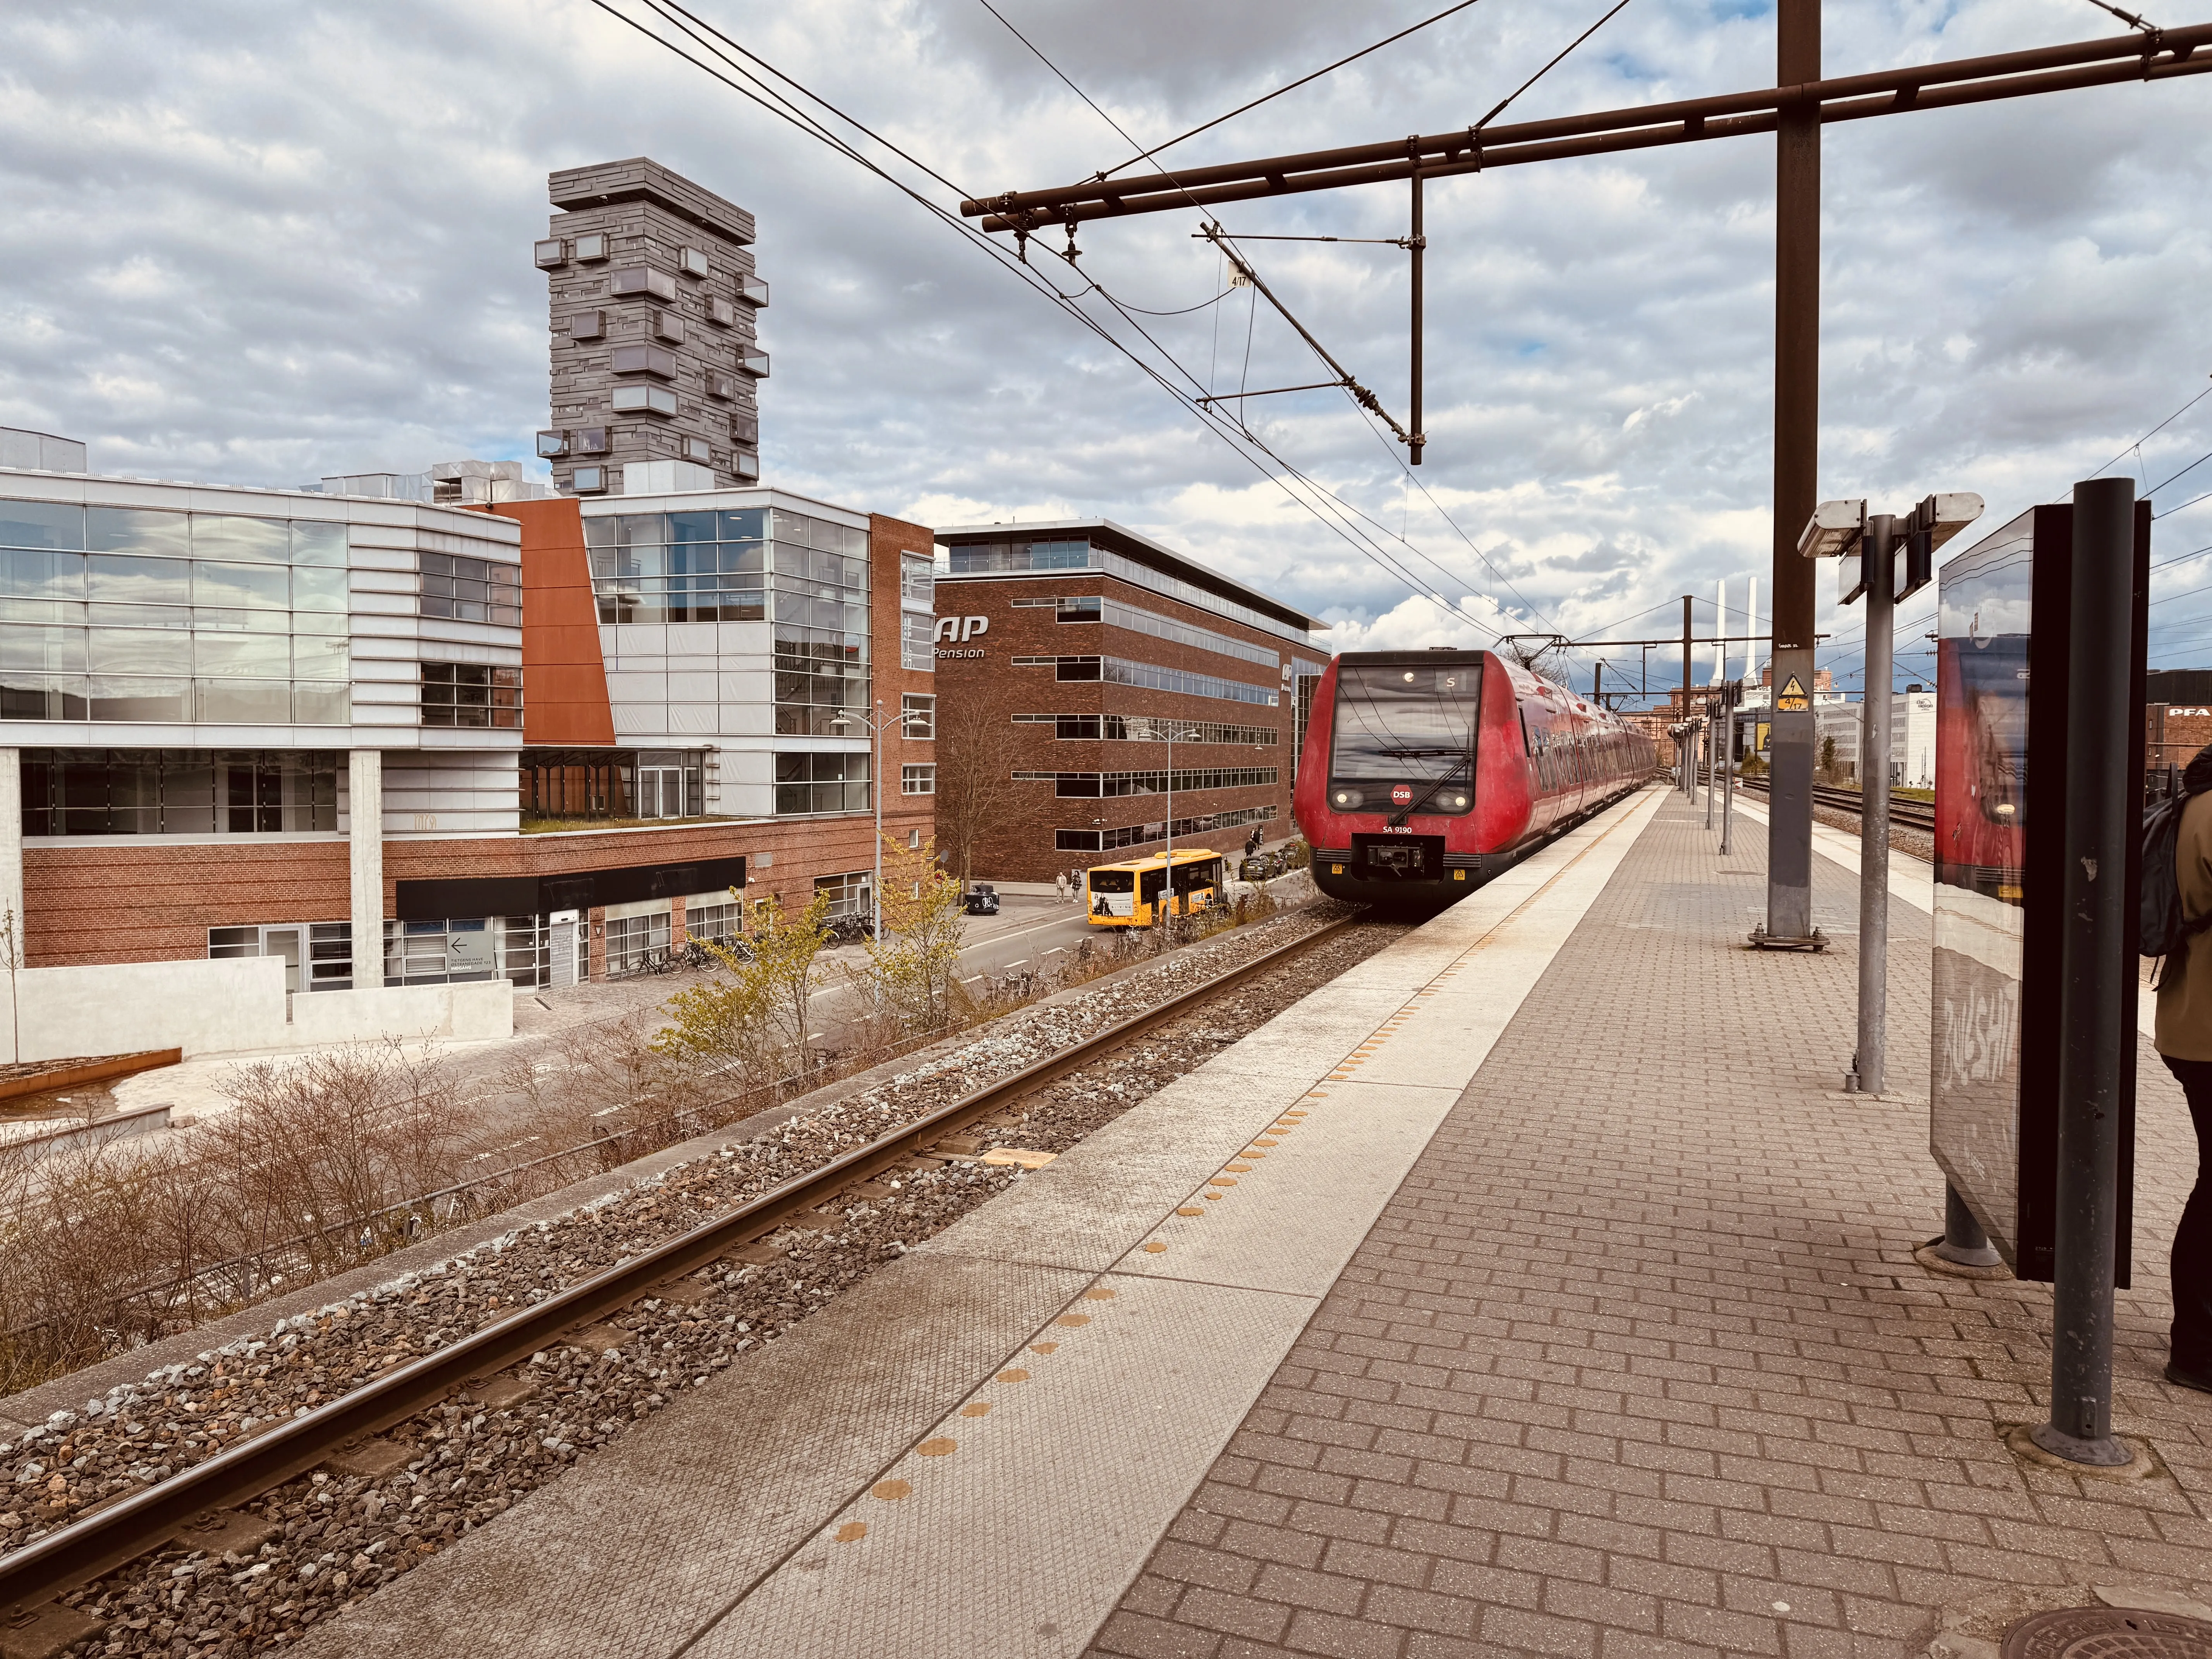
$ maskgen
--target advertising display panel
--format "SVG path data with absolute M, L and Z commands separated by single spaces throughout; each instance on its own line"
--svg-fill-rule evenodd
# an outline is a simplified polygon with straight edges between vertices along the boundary
M 1939 574 L 1935 895 L 1931 1005 L 1930 1150 L 2016 1277 L 2045 1281 L 2052 1276 L 2061 1025 L 2061 879 L 2070 593 L 2072 508 L 2065 505 L 2033 507 L 1948 562 Z M 2116 1284 L 2130 1284 L 2136 1048 L 2124 1043 Z M 2139 515 L 2136 541 L 2131 801 L 2142 799 L 2142 724 L 2148 512 Z M 2135 1030 L 2137 978 L 2130 961 L 2124 988 L 2124 1028 Z M 2124 876 L 2131 896 L 2141 881 L 2132 861 Z

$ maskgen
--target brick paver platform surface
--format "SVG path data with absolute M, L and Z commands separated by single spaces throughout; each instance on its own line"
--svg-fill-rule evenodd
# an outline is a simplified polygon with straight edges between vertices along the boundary
M 2024 1467 L 2001 1439 L 2002 1425 L 2041 1420 L 2048 1395 L 2048 1288 L 1933 1276 L 1911 1254 L 1940 1226 L 1942 1185 L 1926 1143 L 1926 1092 L 1929 918 L 1892 904 L 1890 1099 L 1838 1092 L 1854 1043 L 1856 877 L 1815 858 L 1815 919 L 1837 941 L 1824 956 L 1759 956 L 1741 945 L 1764 904 L 1764 830 L 1739 823 L 1735 855 L 1721 861 L 1697 809 L 1668 805 L 1538 987 L 1095 1643 L 1094 1653 L 1218 1659 L 1275 1652 L 1416 1659 L 1497 1654 L 1904 1656 L 1923 1651 L 1941 1611 L 2025 1585 L 2185 1586 L 2212 1577 L 2212 1399 L 2164 1384 L 2166 1244 L 2197 1163 L 2179 1096 L 2143 1045 L 2135 1290 L 2120 1296 L 2117 1425 L 2150 1440 L 2162 1467 L 2127 1484 Z

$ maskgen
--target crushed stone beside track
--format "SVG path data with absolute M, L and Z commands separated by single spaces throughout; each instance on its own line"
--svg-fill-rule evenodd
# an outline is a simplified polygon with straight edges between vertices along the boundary
M 251 1560 L 173 1549 L 149 1556 L 63 1600 L 111 1623 L 75 1653 L 237 1655 L 281 1644 L 504 1510 L 592 1449 L 781 1334 L 860 1278 L 1021 1178 L 1024 1171 L 952 1160 L 848 1189 L 841 1212 L 781 1231 L 748 1261 L 726 1257 L 667 1294 L 639 1301 L 605 1322 L 621 1334 L 617 1348 L 552 1347 L 519 1369 L 537 1393 L 502 1411 L 447 1402 L 393 1431 L 411 1451 L 407 1468 L 379 1480 L 316 1472 L 246 1505 L 284 1528 Z M 540 1222 L 457 1257 L 152 1374 L 0 1447 L 0 1555 L 43 1535 L 79 1511 L 155 1482 L 222 1448 L 694 1226 L 785 1181 L 1176 995 L 1341 913 L 1331 905 L 1247 928 L 1023 1011 L 930 1062 L 555 1220 Z M 984 1125 L 987 1138 L 1060 1152 L 1405 932 L 1404 926 L 1367 923 L 1096 1059 Z

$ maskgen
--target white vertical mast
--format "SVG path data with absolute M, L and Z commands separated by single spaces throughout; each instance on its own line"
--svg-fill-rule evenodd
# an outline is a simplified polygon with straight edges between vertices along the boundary
M 1728 629 L 1727 625 L 1726 584 L 1724 577 L 1717 583 L 1717 622 L 1714 665 L 1711 684 L 1717 685 L 1723 684 L 1726 677 Z

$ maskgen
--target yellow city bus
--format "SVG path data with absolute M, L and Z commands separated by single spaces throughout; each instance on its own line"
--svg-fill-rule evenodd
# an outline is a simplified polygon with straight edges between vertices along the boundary
M 1145 928 L 1152 925 L 1166 885 L 1169 859 L 1164 854 L 1093 867 L 1086 874 L 1085 898 L 1091 926 Z M 1184 915 L 1219 903 L 1224 872 L 1221 855 L 1206 848 L 1176 849 L 1173 854 L 1172 913 Z

